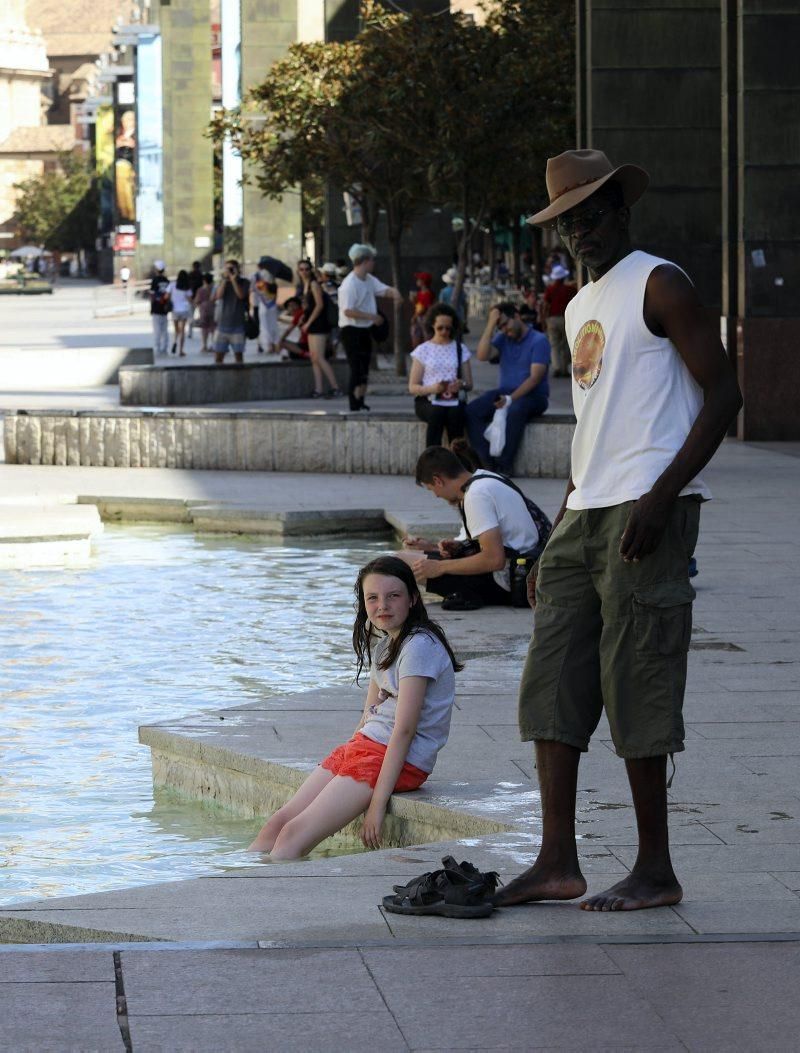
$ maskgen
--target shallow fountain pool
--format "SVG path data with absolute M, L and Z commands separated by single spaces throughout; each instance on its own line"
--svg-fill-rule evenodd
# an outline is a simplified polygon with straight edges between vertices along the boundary
M 285 543 L 262 538 L 237 538 L 142 526 L 106 528 L 86 569 L 7 572 L 0 577 L 0 903 L 187 878 L 213 869 L 256 865 L 258 859 L 243 851 L 260 825 L 206 806 L 179 802 L 165 794 L 153 798 L 149 750 L 137 742 L 137 726 L 206 709 L 233 706 L 316 685 L 351 682 L 354 669 L 351 643 L 353 586 L 360 565 L 387 548 L 387 541 Z

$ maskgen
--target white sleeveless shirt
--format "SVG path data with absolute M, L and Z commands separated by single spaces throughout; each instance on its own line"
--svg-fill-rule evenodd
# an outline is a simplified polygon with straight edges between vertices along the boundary
M 573 359 L 572 395 L 577 424 L 572 445 L 572 476 L 575 488 L 566 502 L 569 509 L 603 508 L 635 500 L 650 490 L 683 445 L 703 403 L 703 393 L 670 340 L 654 335 L 643 320 L 646 283 L 653 269 L 669 262 L 636 249 L 600 278 L 584 286 L 567 306 L 565 316 L 566 332 Z M 698 476 L 680 494 L 712 495 Z

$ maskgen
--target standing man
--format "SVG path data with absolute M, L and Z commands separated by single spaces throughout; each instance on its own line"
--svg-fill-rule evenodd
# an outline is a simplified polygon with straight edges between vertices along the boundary
M 550 280 L 543 294 L 543 313 L 552 353 L 553 377 L 565 377 L 570 375 L 571 369 L 570 352 L 565 329 L 565 313 L 567 305 L 577 292 L 575 284 L 567 284 L 566 280 L 569 276 L 568 270 L 560 264 L 555 264 L 550 271 Z
M 153 265 L 154 273 L 150 283 L 149 295 L 154 344 L 153 349 L 155 356 L 167 355 L 169 341 L 168 318 L 171 307 L 171 302 L 169 292 L 169 280 L 165 271 L 165 264 L 163 260 L 155 260 Z
M 338 303 L 340 336 L 346 352 L 350 374 L 348 386 L 349 405 L 350 411 L 369 410 L 365 402 L 372 349 L 371 326 L 384 323 L 383 316 L 378 313 L 376 297 L 387 296 L 397 303 L 404 299 L 398 290 L 379 281 L 372 273 L 375 264 L 376 252 L 372 246 L 364 244 L 353 244 L 348 253 L 354 269 L 343 279 L 338 292 Z
M 600 150 L 568 151 L 548 161 L 546 179 L 551 205 L 528 220 L 541 225 L 552 221 L 573 258 L 588 269 L 590 280 L 566 308 L 566 330 L 573 357 L 573 398 L 577 424 L 572 447 L 572 467 L 564 501 L 539 564 L 535 586 L 536 624 L 520 686 L 519 715 L 522 740 L 535 740 L 543 813 L 543 836 L 537 862 L 498 893 L 496 903 L 509 906 L 532 901 L 581 897 L 586 890 L 574 839 L 578 764 L 605 707 L 616 752 L 625 762 L 637 820 L 639 852 L 629 876 L 580 905 L 589 911 L 631 910 L 679 903 L 683 894 L 670 860 L 667 815 L 667 756 L 684 749 L 682 709 L 694 592 L 688 580 L 688 564 L 697 540 L 700 503 L 711 495 L 698 475 L 719 446 L 743 401 L 716 328 L 685 273 L 673 264 L 633 248 L 629 233 L 630 207 L 644 194 L 650 178 L 642 168 L 628 164 L 615 168 Z
M 514 459 L 528 422 L 547 411 L 549 397 L 548 368 L 550 360 L 550 347 L 546 337 L 521 319 L 516 305 L 504 301 L 491 309 L 477 348 L 477 360 L 486 361 L 496 352 L 499 356 L 500 374 L 498 387 L 486 392 L 467 405 L 466 420 L 470 443 L 485 465 L 507 475 L 512 474 Z M 497 458 L 491 458 L 484 432 L 496 410 L 508 406 L 505 447 Z
M 233 351 L 235 362 L 242 364 L 244 356 L 245 337 L 245 319 L 249 301 L 250 281 L 241 277 L 238 261 L 231 259 L 226 261 L 222 277 L 215 292 L 215 302 L 222 300 L 221 311 L 214 346 L 216 364 L 222 364 L 229 349 Z

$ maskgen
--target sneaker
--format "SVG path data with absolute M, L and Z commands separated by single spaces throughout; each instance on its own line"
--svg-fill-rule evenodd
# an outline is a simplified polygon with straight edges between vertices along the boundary
M 313 391 L 311 394 L 311 398 L 314 399 L 321 399 L 325 397 L 323 393 L 324 392 L 317 391 Z
M 177 345 L 177 341 L 172 345 L 171 352 L 173 355 L 176 354 Z

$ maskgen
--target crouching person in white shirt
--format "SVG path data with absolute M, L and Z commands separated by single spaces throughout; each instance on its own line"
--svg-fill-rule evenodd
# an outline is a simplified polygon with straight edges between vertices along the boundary
M 416 466 L 416 482 L 438 497 L 459 508 L 464 526 L 463 539 L 447 539 L 437 542 L 415 537 L 404 538 L 405 551 L 399 555 L 412 566 L 417 581 L 424 582 L 426 589 L 444 597 L 443 610 L 474 610 L 486 605 L 511 605 L 511 591 L 509 550 L 536 559 L 546 539 L 535 521 L 533 512 L 518 489 L 503 477 L 481 469 L 473 470 L 464 440 L 455 440 L 452 450 L 439 446 L 428 447 L 421 455 Z M 548 523 L 542 515 L 542 524 Z

